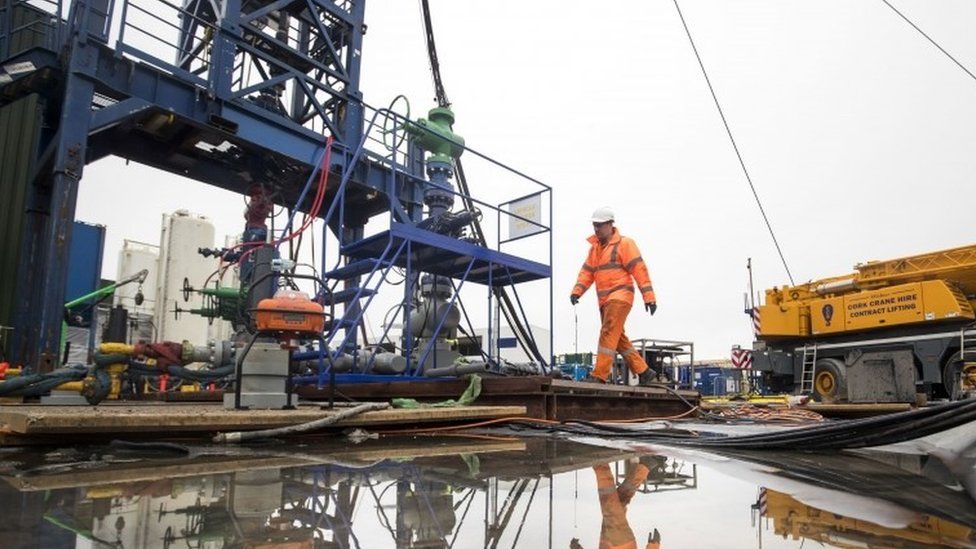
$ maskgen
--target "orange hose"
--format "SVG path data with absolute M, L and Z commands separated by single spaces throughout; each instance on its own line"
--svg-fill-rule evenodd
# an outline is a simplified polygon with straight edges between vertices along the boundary
M 696 406 L 678 415 L 671 416 L 653 417 L 638 418 L 622 420 L 609 420 L 595 421 L 591 423 L 604 424 L 616 424 L 637 423 L 649 421 L 681 419 L 696 411 L 701 407 Z

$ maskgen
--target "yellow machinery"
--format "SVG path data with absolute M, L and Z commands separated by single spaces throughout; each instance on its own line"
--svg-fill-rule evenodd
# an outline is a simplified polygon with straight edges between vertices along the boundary
M 825 400 L 876 401 L 914 401 L 916 390 L 932 396 L 961 397 L 976 388 L 976 341 L 968 329 L 976 317 L 976 245 L 962 247 L 884 261 L 873 261 L 855 266 L 856 273 L 816 280 L 803 284 L 766 290 L 764 303 L 756 308 L 758 328 L 754 366 L 769 373 L 769 384 L 778 389 L 811 394 Z
M 831 547 L 852 548 L 901 548 L 972 547 L 976 540 L 976 531 L 964 525 L 937 517 L 919 513 L 917 519 L 901 528 L 881 526 L 868 521 L 847 517 L 832 512 L 811 507 L 786 494 L 765 488 L 761 492 L 757 506 L 762 510 L 762 516 L 772 519 L 775 534 L 795 540 L 808 539 Z

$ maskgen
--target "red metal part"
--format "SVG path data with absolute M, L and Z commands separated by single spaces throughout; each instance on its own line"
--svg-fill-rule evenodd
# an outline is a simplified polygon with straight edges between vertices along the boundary
M 245 214 L 246 228 L 258 228 L 267 226 L 265 223 L 267 218 L 273 210 L 274 204 L 267 190 L 262 185 L 253 185 L 248 191 L 249 201 Z
M 147 343 L 141 342 L 134 345 L 134 351 L 136 356 L 144 356 L 148 358 L 156 359 L 157 363 L 160 368 L 164 368 L 171 365 L 181 365 L 184 363 L 182 358 L 183 348 L 182 343 L 163 341 L 164 342 Z

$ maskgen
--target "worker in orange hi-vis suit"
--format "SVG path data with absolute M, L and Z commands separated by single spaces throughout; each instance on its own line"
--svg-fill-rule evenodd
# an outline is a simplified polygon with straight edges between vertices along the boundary
M 594 212 L 592 219 L 594 234 L 588 238 L 590 249 L 570 296 L 571 303 L 575 306 L 585 291 L 595 282 L 602 324 L 595 367 L 588 381 L 606 383 L 615 354 L 620 352 L 631 371 L 637 375 L 641 385 L 648 385 L 654 381 L 654 373 L 633 346 L 624 332 L 624 325 L 633 303 L 636 282 L 646 310 L 652 315 L 656 312 L 657 304 L 647 267 L 634 241 L 621 235 L 614 225 L 614 215 L 610 208 L 599 208 Z
M 627 507 L 638 489 L 644 482 L 648 475 L 650 469 L 643 463 L 628 464 L 626 480 L 618 487 L 609 464 L 603 464 L 593 467 L 596 476 L 602 519 L 599 549 L 637 549 L 636 537 L 627 520 Z M 656 528 L 649 535 L 645 549 L 660 549 L 660 535 Z M 578 539 L 574 538 L 570 543 L 570 549 L 584 549 Z

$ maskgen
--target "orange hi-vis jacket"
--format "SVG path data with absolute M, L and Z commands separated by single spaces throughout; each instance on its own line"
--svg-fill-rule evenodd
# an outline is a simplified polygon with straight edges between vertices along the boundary
M 630 238 L 621 236 L 615 227 L 613 234 L 605 245 L 601 245 L 595 235 L 589 237 L 588 241 L 591 245 L 588 255 L 578 275 L 577 282 L 571 294 L 579 297 L 595 282 L 600 307 L 610 300 L 623 301 L 632 305 L 635 280 L 645 303 L 657 302 L 655 296 L 648 270 L 634 241 Z

